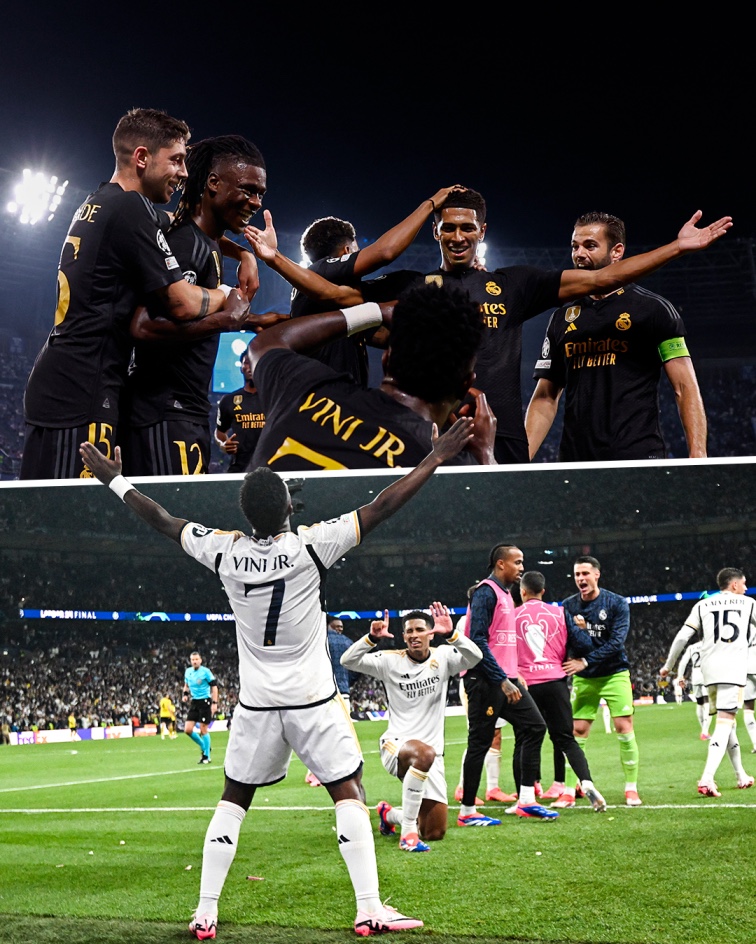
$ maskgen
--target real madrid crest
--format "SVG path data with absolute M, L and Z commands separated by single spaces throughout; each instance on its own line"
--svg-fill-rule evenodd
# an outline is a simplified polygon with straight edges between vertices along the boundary
M 606 610 L 602 608 L 599 612 L 599 619 L 603 621 L 606 620 L 608 615 Z
M 436 284 L 439 288 L 443 286 L 443 277 L 439 274 L 425 275 L 425 284 Z
M 615 324 L 616 328 L 621 331 L 628 330 L 631 326 L 631 321 L 629 313 L 625 312 L 620 315 Z
M 577 319 L 581 312 L 581 306 L 577 305 L 575 306 L 571 306 L 566 310 L 565 315 L 565 321 L 568 323 L 572 323 Z
M 496 282 L 492 281 L 488 281 L 485 286 L 485 290 L 487 294 L 491 295 L 496 296 L 500 295 L 502 290 L 500 286 Z

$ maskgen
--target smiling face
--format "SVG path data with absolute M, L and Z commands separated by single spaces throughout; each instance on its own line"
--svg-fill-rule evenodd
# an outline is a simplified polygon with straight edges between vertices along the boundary
M 416 661 L 422 661 L 428 657 L 432 635 L 428 633 L 432 626 L 423 619 L 411 619 L 404 622 L 403 637 L 409 654 L 412 659 Z
M 610 247 L 606 226 L 602 224 L 587 224 L 578 226 L 573 231 L 571 242 L 571 251 L 573 266 L 579 269 L 593 270 L 600 269 L 620 260 L 625 252 L 622 242 Z
M 145 148 L 137 148 L 138 160 L 142 165 L 141 180 L 141 191 L 155 204 L 165 204 L 170 201 L 174 193 L 188 176 L 186 165 L 186 142 L 179 140 L 166 147 L 161 148 L 154 153 Z
M 469 208 L 451 207 L 442 209 L 440 221 L 434 223 L 433 231 L 435 239 L 439 242 L 442 258 L 442 268 L 446 271 L 458 268 L 471 268 L 479 246 L 485 235 L 486 224 L 480 224 L 476 210 Z
M 588 601 L 596 598 L 600 592 L 598 584 L 600 576 L 600 571 L 592 565 L 588 563 L 576 563 L 574 566 L 574 579 L 582 599 Z
M 205 193 L 211 202 L 212 213 L 219 225 L 219 229 L 228 230 L 234 233 L 241 233 L 250 220 L 261 208 L 267 182 L 265 169 L 247 164 L 228 162 L 209 174 Z

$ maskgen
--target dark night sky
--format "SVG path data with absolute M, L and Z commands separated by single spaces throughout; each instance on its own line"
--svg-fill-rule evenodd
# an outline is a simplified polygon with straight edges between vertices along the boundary
M 260 13 L 257 4 L 159 8 L 135 3 L 104 14 L 102 3 L 35 4 L 40 21 L 32 32 L 28 11 L 3 13 L 4 52 L 0 62 L 0 168 L 13 171 L 38 160 L 85 193 L 113 172 L 110 138 L 117 119 L 131 106 L 161 107 L 189 122 L 195 139 L 222 133 L 242 133 L 260 146 L 268 166 L 268 207 L 279 229 L 298 232 L 314 218 L 331 213 L 351 219 L 360 234 L 374 238 L 439 188 L 457 181 L 482 191 L 489 205 L 489 241 L 504 246 L 566 246 L 575 216 L 586 209 L 605 209 L 626 219 L 630 248 L 669 241 L 694 209 L 703 209 L 705 223 L 727 213 L 736 218 L 732 237 L 756 233 L 751 180 L 753 163 L 746 137 L 751 122 L 736 115 L 748 98 L 737 70 L 690 64 L 684 47 L 676 54 L 662 37 L 642 48 L 613 35 L 601 45 L 584 33 L 580 44 L 553 22 L 548 33 L 560 39 L 534 41 L 546 24 L 505 32 L 503 13 L 439 23 L 440 8 L 434 8 L 433 27 L 404 23 L 390 6 L 340 8 L 327 17 L 320 11 L 304 21 L 293 6 Z

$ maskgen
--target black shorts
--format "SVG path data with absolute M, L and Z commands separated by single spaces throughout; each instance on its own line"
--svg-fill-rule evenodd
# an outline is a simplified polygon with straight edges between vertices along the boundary
M 204 724 L 210 724 L 212 721 L 211 698 L 205 699 L 192 699 L 187 717 L 187 721 L 192 721 Z
M 105 422 L 94 422 L 76 427 L 64 428 L 46 428 L 27 424 L 25 441 L 19 476 L 23 480 L 39 479 L 94 478 L 93 474 L 84 463 L 79 453 L 79 447 L 83 441 L 92 443 L 108 458 L 113 458 L 116 433 L 115 427 Z
M 175 723 L 175 719 L 168 716 L 160 716 L 159 719 L 160 724 L 164 724 L 168 726 Z
M 149 427 L 132 427 L 125 429 L 119 442 L 122 446 L 124 475 L 198 475 L 208 473 L 210 458 L 210 433 L 209 420 L 202 422 L 196 419 L 171 418 Z

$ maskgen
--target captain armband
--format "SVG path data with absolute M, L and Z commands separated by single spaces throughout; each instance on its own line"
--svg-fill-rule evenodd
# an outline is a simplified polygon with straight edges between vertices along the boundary
M 658 347 L 658 351 L 663 364 L 673 359 L 681 357 L 690 357 L 687 347 L 685 337 L 678 337 L 663 341 Z
M 383 318 L 381 310 L 378 304 L 374 302 L 367 302 L 345 309 L 340 309 L 345 318 L 347 325 L 347 335 L 350 336 L 367 329 L 381 326 L 383 322 Z
M 113 478 L 109 484 L 109 488 L 123 501 L 125 501 L 125 496 L 130 490 L 134 490 L 136 488 L 121 475 L 118 475 Z

